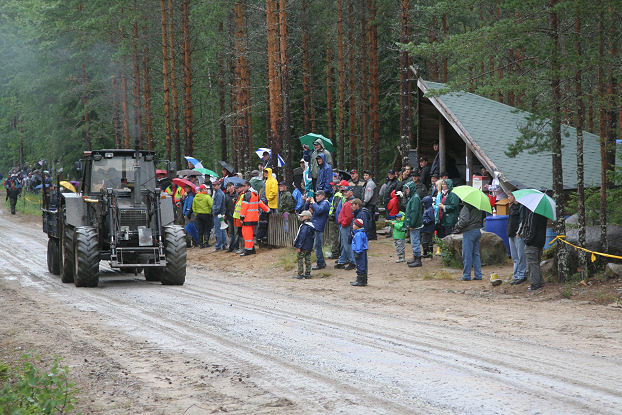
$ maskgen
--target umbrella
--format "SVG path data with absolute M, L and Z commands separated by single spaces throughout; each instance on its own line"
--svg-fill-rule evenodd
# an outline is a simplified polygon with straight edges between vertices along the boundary
M 324 148 L 331 152 L 335 150 L 332 141 L 328 138 L 322 135 L 313 133 L 309 133 L 299 138 L 302 145 L 307 145 L 311 148 L 313 148 L 313 142 L 319 138 L 322 142 Z
M 210 176 L 218 178 L 219 176 L 217 173 L 209 169 L 203 168 L 195 168 L 194 171 L 199 173 L 203 175 L 210 175 Z
M 463 185 L 453 188 L 452 192 L 458 196 L 463 202 L 475 207 L 479 209 L 487 212 L 492 213 L 492 209 L 490 203 L 490 199 L 480 190 L 470 186 Z
M 194 168 L 203 168 L 203 167 L 202 163 L 195 158 L 190 156 L 185 156 L 185 159 L 189 162 L 193 164 Z
M 220 165 L 230 173 L 234 173 L 235 171 L 235 169 L 228 163 L 224 161 L 219 161 Z
M 556 220 L 556 204 L 554 200 L 544 193 L 534 189 L 523 189 L 512 192 L 517 202 L 523 205 L 533 212 L 546 217 L 552 220 Z
M 203 175 L 198 171 L 196 170 L 184 169 L 186 170 L 181 170 L 177 171 L 177 175 L 180 176 L 199 176 Z
M 342 180 L 346 180 L 349 181 L 351 180 L 351 174 L 348 172 L 344 170 L 338 170 L 339 176 Z
M 233 177 L 226 177 L 224 180 L 225 187 L 230 182 L 234 184 L 234 185 L 239 184 L 243 184 L 244 182 L 244 180 L 236 176 L 231 176 Z
M 156 171 L 156 175 L 159 176 L 165 176 L 167 175 L 167 171 L 162 169 L 157 169 Z
M 266 152 L 268 152 L 272 157 L 272 150 L 268 148 L 258 148 L 255 152 L 259 158 L 263 158 L 263 153 Z M 280 155 L 277 155 L 278 159 L 278 167 L 282 167 L 286 164 L 285 163 L 283 159 Z
M 188 186 L 194 191 L 196 184 L 193 183 L 186 179 L 179 178 L 175 178 L 171 181 L 176 184 L 180 186 Z
M 64 181 L 60 181 L 59 184 L 63 187 L 75 193 L 77 192 L 76 188 L 70 182 Z

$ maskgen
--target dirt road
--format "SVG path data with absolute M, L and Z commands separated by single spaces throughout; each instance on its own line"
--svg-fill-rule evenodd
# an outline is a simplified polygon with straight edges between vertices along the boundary
M 606 307 L 520 297 L 495 298 L 452 289 L 454 281 L 428 281 L 417 278 L 379 278 L 372 286 L 357 290 L 346 285 L 351 275 L 335 275 L 303 281 L 290 280 L 258 266 L 254 271 L 228 272 L 197 261 L 188 269 L 187 283 L 181 287 L 166 287 L 131 275 L 115 273 L 100 263 L 103 276 L 98 289 L 79 289 L 46 272 L 45 236 L 33 221 L 8 217 L 4 211 L 0 216 L 0 357 L 8 360 L 27 350 L 35 350 L 47 359 L 55 353 L 63 357 L 81 391 L 79 408 L 83 413 L 120 414 L 201 414 L 212 413 L 265 414 L 622 414 L 622 312 Z M 483 283 L 468 290 L 487 292 Z

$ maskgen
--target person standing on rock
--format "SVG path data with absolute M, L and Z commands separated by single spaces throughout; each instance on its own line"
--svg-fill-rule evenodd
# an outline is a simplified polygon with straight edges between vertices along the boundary
M 524 206 L 517 203 L 513 195 L 509 193 L 508 198 L 510 205 L 507 226 L 507 232 L 511 256 L 513 263 L 513 272 L 511 285 L 515 285 L 520 284 L 526 281 L 526 271 L 527 267 L 525 253 L 525 244 L 523 240 L 518 234 L 520 224 L 524 221 L 527 210 Z
M 523 222 L 522 222 L 519 234 L 523 238 L 525 245 L 525 253 L 530 285 L 527 291 L 533 291 L 541 289 L 545 285 L 541 272 L 540 263 L 542 252 L 546 237 L 546 230 L 547 218 L 534 212 L 528 211 Z
M 480 247 L 481 231 L 484 215 L 482 211 L 475 207 L 465 203 L 461 210 L 456 224 L 452 233 L 462 233 L 462 248 L 463 274 L 461 278 L 464 281 L 471 281 L 471 269 L 473 269 L 474 276 L 473 280 L 482 280 L 482 276 L 480 252 Z

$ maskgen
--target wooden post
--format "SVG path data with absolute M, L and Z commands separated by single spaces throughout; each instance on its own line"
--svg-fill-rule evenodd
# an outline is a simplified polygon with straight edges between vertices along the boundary
M 439 135 L 438 139 L 439 143 L 439 173 L 443 174 L 442 173 L 446 171 L 446 158 L 445 149 L 446 149 L 445 142 L 445 128 L 443 116 L 439 114 Z
M 466 181 L 467 185 L 472 186 L 473 166 L 473 154 L 471 150 L 467 144 L 466 146 Z

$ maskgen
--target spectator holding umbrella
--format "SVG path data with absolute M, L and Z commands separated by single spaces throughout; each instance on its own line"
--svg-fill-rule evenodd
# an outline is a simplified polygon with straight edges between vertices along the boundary
M 312 152 L 307 145 L 303 145 L 303 159 L 309 163 L 310 167 L 310 172 L 313 183 L 313 187 L 315 190 L 320 167 L 317 162 L 317 157 L 321 154 L 323 154 L 325 163 L 332 166 L 332 157 L 330 152 L 324 148 L 322 140 L 318 138 L 313 143 L 314 150 Z
M 527 267 L 525 253 L 525 244 L 523 239 L 518 234 L 519 226 L 525 219 L 527 212 L 525 207 L 516 202 L 514 195 L 510 194 L 508 196 L 508 200 L 510 204 L 507 226 L 507 232 L 510 249 L 510 252 L 513 263 L 513 272 L 511 285 L 515 285 L 520 284 L 526 281 L 526 271 Z
M 321 153 L 317 156 L 318 173 L 316 185 L 315 190 L 316 194 L 320 190 L 324 191 L 328 197 L 332 196 L 332 187 L 329 182 L 332 182 L 332 168 L 329 163 L 327 163 L 325 154 Z
M 221 221 L 224 221 L 226 211 L 225 202 L 225 196 L 221 189 L 221 184 L 218 180 L 213 183 L 213 204 L 212 211 L 214 232 L 216 240 L 216 245 L 213 252 L 216 252 L 225 249 L 227 244 L 226 231 L 221 228 Z

